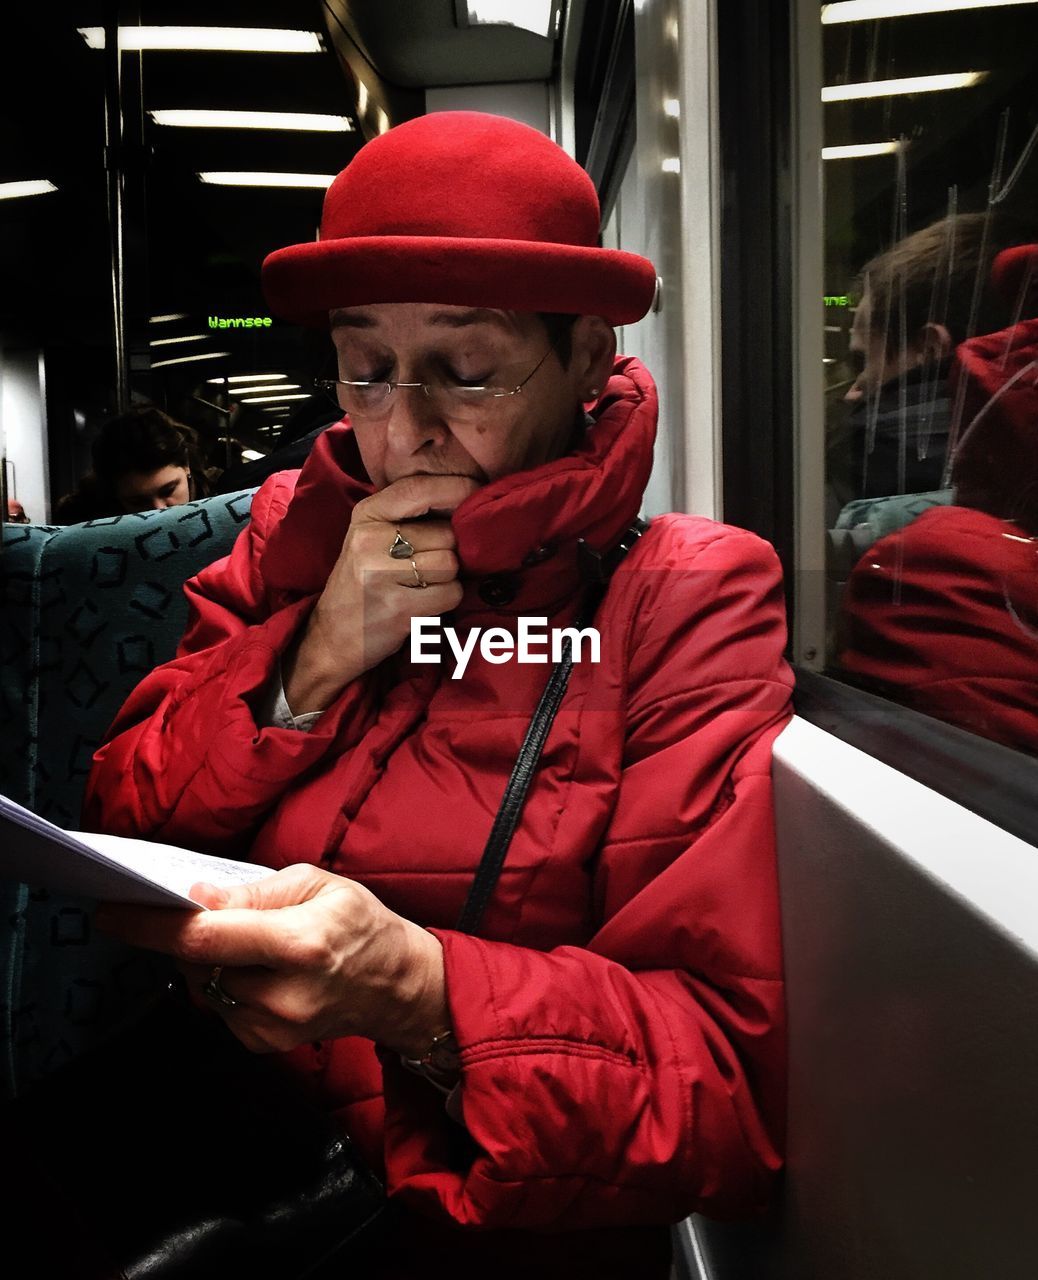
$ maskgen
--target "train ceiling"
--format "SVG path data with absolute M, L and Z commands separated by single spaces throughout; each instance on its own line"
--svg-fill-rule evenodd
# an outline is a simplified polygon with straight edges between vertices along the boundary
M 456 0 L 260 0 L 215 6 L 208 0 L 143 0 L 120 3 L 65 3 L 21 6 L 6 18 L 0 60 L 0 183 L 45 178 L 57 191 L 28 199 L 0 201 L 0 335 L 4 340 L 104 344 L 110 341 L 112 292 L 105 168 L 106 53 L 79 33 L 118 19 L 122 26 L 237 26 L 287 28 L 319 33 L 319 53 L 125 52 L 120 62 L 124 125 L 119 150 L 124 183 L 127 330 L 140 351 L 151 315 L 183 313 L 195 321 L 212 312 L 262 311 L 258 266 L 271 248 L 314 238 L 323 194 L 320 189 L 209 185 L 198 174 L 244 170 L 333 175 L 347 163 L 367 137 L 424 111 L 424 87 L 550 78 L 556 41 L 506 26 L 467 26 Z M 348 119 L 349 131 L 312 132 L 169 126 L 151 113 L 177 109 L 309 113 Z M 277 328 L 266 337 L 277 347 Z

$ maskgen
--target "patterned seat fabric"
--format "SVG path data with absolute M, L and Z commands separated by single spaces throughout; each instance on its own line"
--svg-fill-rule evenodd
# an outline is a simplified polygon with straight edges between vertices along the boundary
M 0 792 L 59 824 L 74 830 L 93 751 L 125 698 L 144 673 L 171 657 L 186 621 L 187 606 L 180 585 L 207 564 L 227 553 L 249 516 L 252 489 L 158 511 L 115 517 L 62 528 L 4 525 L 0 581 Z M 165 975 L 165 966 L 146 954 L 129 950 L 92 931 L 88 904 L 0 879 L 0 1096 L 10 1095 L 43 1076 L 115 1029 L 149 1000 Z

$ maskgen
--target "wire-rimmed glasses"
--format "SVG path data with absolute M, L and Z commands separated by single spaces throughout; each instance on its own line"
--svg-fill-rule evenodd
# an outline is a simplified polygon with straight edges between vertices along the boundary
M 520 382 L 512 387 L 496 385 L 474 385 L 448 380 L 425 382 L 364 381 L 340 379 L 318 379 L 314 385 L 337 399 L 340 406 L 352 417 L 372 419 L 388 416 L 392 408 L 394 392 L 399 388 L 420 390 L 436 412 L 451 421 L 462 422 L 482 419 L 494 410 L 496 403 L 519 394 L 541 368 L 554 348 L 554 343 L 544 354 L 530 373 Z

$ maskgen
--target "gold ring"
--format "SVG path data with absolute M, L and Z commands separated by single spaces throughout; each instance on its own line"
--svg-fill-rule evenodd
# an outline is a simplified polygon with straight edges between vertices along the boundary
M 239 1002 L 227 993 L 222 986 L 220 980 L 224 967 L 218 965 L 213 967 L 210 976 L 203 988 L 203 994 L 214 1003 L 226 1008 L 235 1008 L 239 1006 Z
M 395 539 L 388 549 L 389 556 L 395 559 L 410 559 L 415 553 L 415 548 L 408 540 L 404 538 L 399 528 L 397 528 Z
M 411 567 L 416 580 L 415 586 L 420 589 L 424 589 L 429 586 L 428 582 L 422 577 L 414 560 L 415 559 L 411 559 Z

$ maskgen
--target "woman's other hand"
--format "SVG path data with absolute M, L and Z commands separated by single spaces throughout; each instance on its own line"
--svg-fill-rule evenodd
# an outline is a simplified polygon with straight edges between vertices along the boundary
M 286 655 L 282 665 L 286 700 L 295 715 L 324 710 L 349 682 L 399 649 L 408 636 L 413 616 L 439 616 L 457 607 L 462 597 L 455 538 L 448 515 L 480 486 L 471 476 L 416 474 L 399 479 L 356 505 L 337 561 L 298 645 Z M 413 554 L 395 560 L 388 553 L 398 534 L 415 549 Z
M 390 911 L 374 895 L 354 881 L 308 865 L 296 865 L 254 883 L 225 889 L 209 885 L 195 885 L 191 895 L 210 910 L 195 912 L 107 904 L 97 910 L 97 926 L 131 944 L 174 955 L 193 992 L 202 992 L 215 966 L 222 966 L 221 987 L 238 1004 L 234 1007 L 217 1006 L 235 1035 L 253 1052 L 284 1051 L 306 1042 L 349 1035 L 364 1036 L 408 1057 L 422 1057 L 435 1036 L 449 1028 L 442 949 L 434 935 Z

